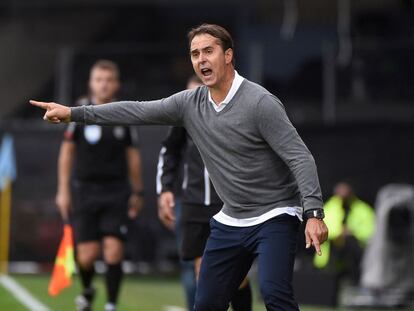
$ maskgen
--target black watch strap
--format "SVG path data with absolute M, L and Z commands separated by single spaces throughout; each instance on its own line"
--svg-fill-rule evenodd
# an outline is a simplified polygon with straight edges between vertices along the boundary
M 315 218 L 321 220 L 323 220 L 325 217 L 324 210 L 321 208 L 317 209 L 314 209 L 305 211 L 304 214 L 306 220 L 311 218 Z

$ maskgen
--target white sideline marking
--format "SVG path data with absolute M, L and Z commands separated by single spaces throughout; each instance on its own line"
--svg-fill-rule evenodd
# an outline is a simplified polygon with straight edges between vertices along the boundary
M 187 309 L 181 307 L 175 306 L 165 306 L 163 310 L 164 311 L 187 311 Z
M 50 311 L 50 309 L 34 297 L 23 287 L 19 284 L 12 278 L 6 275 L 2 275 L 0 278 L 0 284 L 12 294 L 19 302 L 25 306 L 31 311 Z

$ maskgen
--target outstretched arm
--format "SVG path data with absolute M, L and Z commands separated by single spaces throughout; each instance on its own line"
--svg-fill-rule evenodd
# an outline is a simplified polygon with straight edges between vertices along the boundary
M 182 113 L 183 91 L 164 99 L 153 101 L 124 101 L 94 106 L 68 107 L 55 103 L 40 102 L 31 100 L 30 103 L 45 110 L 44 119 L 52 123 L 70 122 L 70 121 L 89 124 L 110 125 L 149 125 L 153 124 L 168 125 L 182 125 Z

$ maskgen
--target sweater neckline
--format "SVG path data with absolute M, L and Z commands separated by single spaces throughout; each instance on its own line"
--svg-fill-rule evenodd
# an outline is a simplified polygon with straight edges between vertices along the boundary
M 234 103 L 240 95 L 240 94 L 245 86 L 247 79 L 246 81 L 245 77 L 243 81 L 234 95 L 231 99 L 222 110 L 218 111 L 212 106 L 212 104 L 209 99 L 209 96 L 207 96 L 207 102 L 210 110 L 211 109 L 214 113 L 214 114 L 218 116 L 225 113 L 229 110 L 230 110 Z

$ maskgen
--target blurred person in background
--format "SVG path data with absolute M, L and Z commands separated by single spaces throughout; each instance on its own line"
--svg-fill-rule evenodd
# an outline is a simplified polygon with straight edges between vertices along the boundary
M 375 214 L 373 208 L 368 204 L 358 198 L 355 194 L 351 185 L 346 182 L 339 182 L 334 188 L 334 195 L 326 202 L 324 207 L 325 215 L 325 222 L 329 230 L 329 235 L 328 242 L 322 245 L 322 256 L 314 256 L 314 265 L 318 268 L 323 269 L 327 269 L 349 279 L 354 284 L 359 283 L 360 271 L 360 265 L 364 249 L 368 241 L 372 236 L 374 232 L 375 220 Z
M 58 163 L 58 189 L 56 197 L 56 203 L 64 220 L 73 223 L 76 247 L 76 258 L 83 290 L 81 294 L 75 300 L 77 311 L 90 311 L 95 292 L 92 282 L 95 273 L 94 264 L 102 252 L 103 259 L 106 264 L 106 273 L 105 278 L 107 294 L 107 302 L 105 306 L 105 311 L 115 311 L 118 295 L 123 274 L 121 265 L 124 251 L 124 243 L 127 233 L 128 218 L 135 219 L 143 206 L 142 194 L 141 163 L 137 133 L 131 128 L 122 126 L 110 127 L 103 127 L 96 125 L 82 125 L 70 123 L 64 135 L 64 140 L 61 146 Z M 117 64 L 108 60 L 99 60 L 91 67 L 89 81 L 89 96 L 80 100 L 77 105 L 99 105 L 113 101 L 120 87 L 120 73 Z
M 161 221 L 168 226 L 176 220 L 181 233 L 180 246 L 180 256 L 184 262 L 194 262 L 195 275 L 198 279 L 204 249 L 210 232 L 210 227 L 209 223 L 212 217 L 220 211 L 223 205 L 210 180 L 208 172 L 196 146 L 191 138 L 183 127 L 172 127 L 162 145 L 159 158 L 157 180 L 157 192 L 159 196 L 159 216 Z M 252 311 L 252 295 L 249 281 L 245 279 L 236 293 L 232 298 L 231 304 L 234 311 Z M 175 205 L 174 184 L 178 179 L 180 166 L 184 169 L 182 192 L 181 219 L 176 219 L 174 211 Z M 203 85 L 199 77 L 195 75 L 188 80 L 187 89 L 193 89 Z

